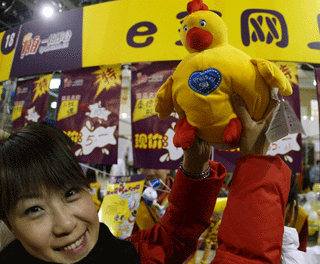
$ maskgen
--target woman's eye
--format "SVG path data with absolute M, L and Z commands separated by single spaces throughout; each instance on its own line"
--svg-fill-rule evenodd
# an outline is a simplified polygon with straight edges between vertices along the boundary
M 202 27 L 206 26 L 206 22 L 203 18 L 202 20 L 199 21 L 201 22 L 199 22 Z
M 188 26 L 186 24 L 183 28 L 186 33 L 188 30 Z
M 80 191 L 80 190 L 76 188 L 71 188 L 73 189 L 68 190 L 65 195 L 66 198 L 69 199 L 75 197 Z
M 25 215 L 28 215 L 37 213 L 41 211 L 42 209 L 42 208 L 38 206 L 34 206 L 29 208 L 25 211 Z

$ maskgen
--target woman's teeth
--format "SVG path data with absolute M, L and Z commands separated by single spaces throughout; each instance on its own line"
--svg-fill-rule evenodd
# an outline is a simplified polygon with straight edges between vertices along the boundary
M 79 240 L 72 244 L 66 247 L 62 248 L 62 251 L 68 251 L 73 250 L 80 246 L 84 239 L 84 234 Z

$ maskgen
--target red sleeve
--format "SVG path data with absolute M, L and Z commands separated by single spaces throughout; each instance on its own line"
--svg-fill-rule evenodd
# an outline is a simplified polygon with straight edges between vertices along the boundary
M 170 205 L 167 209 L 161 224 L 157 224 L 146 230 L 142 230 L 136 233 L 127 240 L 133 242 L 140 256 L 141 263 L 164 263 L 168 264 L 172 263 L 176 264 L 181 263 L 192 253 L 196 250 L 197 241 L 200 236 L 208 226 L 210 222 L 210 218 L 213 212 L 216 200 L 218 196 L 226 174 L 225 168 L 219 163 L 210 160 L 211 172 L 209 178 L 198 180 L 193 180 L 183 174 L 179 169 L 176 175 L 169 198 Z
M 218 247 L 215 258 L 211 264 L 246 264 L 279 263 L 281 262 L 282 241 L 284 229 L 284 215 L 290 188 L 291 175 L 291 171 L 279 157 L 257 156 L 246 156 L 239 159 L 236 165 L 231 187 L 229 193 L 227 205 L 224 212 L 218 235 Z

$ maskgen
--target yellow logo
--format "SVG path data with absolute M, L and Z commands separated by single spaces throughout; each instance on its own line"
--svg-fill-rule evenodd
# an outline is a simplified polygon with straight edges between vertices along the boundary
M 36 81 L 33 83 L 36 85 L 33 91 L 34 93 L 35 91 L 34 97 L 32 101 L 32 103 L 39 97 L 40 97 L 44 94 L 48 93 L 49 91 L 49 87 L 52 76 L 52 74 L 50 74 L 48 75 L 42 76 Z
M 96 93 L 95 98 L 104 90 L 108 91 L 110 89 L 113 87 L 116 87 L 116 83 L 121 85 L 121 64 L 116 64 L 118 65 L 106 66 L 100 66 L 100 69 L 92 73 L 96 75 L 97 75 L 96 78 L 95 85 L 98 84 L 98 88 Z

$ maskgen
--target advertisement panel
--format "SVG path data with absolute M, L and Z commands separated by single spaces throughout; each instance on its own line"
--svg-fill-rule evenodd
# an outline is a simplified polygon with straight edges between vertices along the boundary
M 181 0 L 172 1 L 168 0 L 158 0 L 150 1 L 139 0 L 135 1 L 115 1 L 98 5 L 84 7 L 83 42 L 83 67 L 111 63 L 119 63 L 149 61 L 182 60 L 188 53 L 180 41 L 179 31 L 183 19 L 187 16 L 186 7 L 189 1 Z M 227 25 L 230 44 L 243 51 L 252 57 L 283 61 L 298 61 L 319 63 L 320 57 L 320 5 L 318 1 L 309 1 L 302 6 L 299 1 L 288 2 L 284 1 L 270 2 L 262 0 L 244 0 L 239 2 L 230 0 L 223 1 L 203 0 L 210 10 L 220 15 Z
M 132 64 L 131 112 L 132 110 L 132 139 L 133 147 L 134 167 L 139 168 L 164 169 L 177 169 L 179 164 L 182 160 L 183 152 L 182 148 L 176 148 L 173 144 L 173 137 L 175 133 L 173 128 L 178 120 L 178 115 L 175 113 L 165 120 L 160 120 L 155 110 L 155 95 L 161 86 L 174 71 L 180 61 L 170 61 L 166 62 L 138 63 Z
M 188 1 L 182 0 L 155 0 L 151 1 L 139 0 L 125 0 L 102 3 L 59 13 L 48 19 L 39 19 L 24 23 L 19 34 L 19 27 L 0 33 L 1 46 L 0 59 L 0 81 L 7 80 L 9 76 L 13 77 L 58 70 L 133 62 L 181 60 L 189 54 L 181 44 L 179 32 L 182 22 L 187 15 L 186 8 Z M 305 2 L 302 7 L 299 1 L 288 2 L 284 1 L 270 2 L 262 0 L 244 0 L 240 2 L 229 0 L 222 1 L 204 0 L 210 10 L 222 17 L 228 28 L 228 37 L 229 43 L 254 58 L 262 58 L 270 60 L 319 63 L 320 57 L 320 2 L 315 0 Z M 14 62 L 12 59 L 15 52 Z
M 44 121 L 46 117 L 46 113 L 48 100 L 49 96 L 49 87 L 52 77 L 52 73 L 38 78 L 24 81 L 18 81 L 14 100 L 14 106 L 12 114 L 12 128 L 14 131 L 18 129 L 23 127 L 29 123 L 33 122 Z
M 80 68 L 82 64 L 82 8 L 78 8 L 70 11 L 59 13 L 47 19 L 39 19 L 24 23 L 21 28 L 20 36 L 17 45 L 10 76 L 15 77 L 67 69 Z
M 108 184 L 106 190 L 106 194 L 103 200 L 101 207 L 99 211 L 99 220 L 107 225 L 114 236 L 124 239 L 130 237 L 134 226 L 136 214 L 139 207 L 142 192 L 143 192 L 144 185 L 146 174 L 140 174 L 142 175 L 120 176 L 111 176 Z
M 57 125 L 77 144 L 72 148 L 79 162 L 98 164 L 117 164 L 118 142 L 119 118 L 121 83 L 121 64 L 117 65 L 112 65 L 71 70 L 62 72 L 61 77 L 61 85 L 58 98 Z

